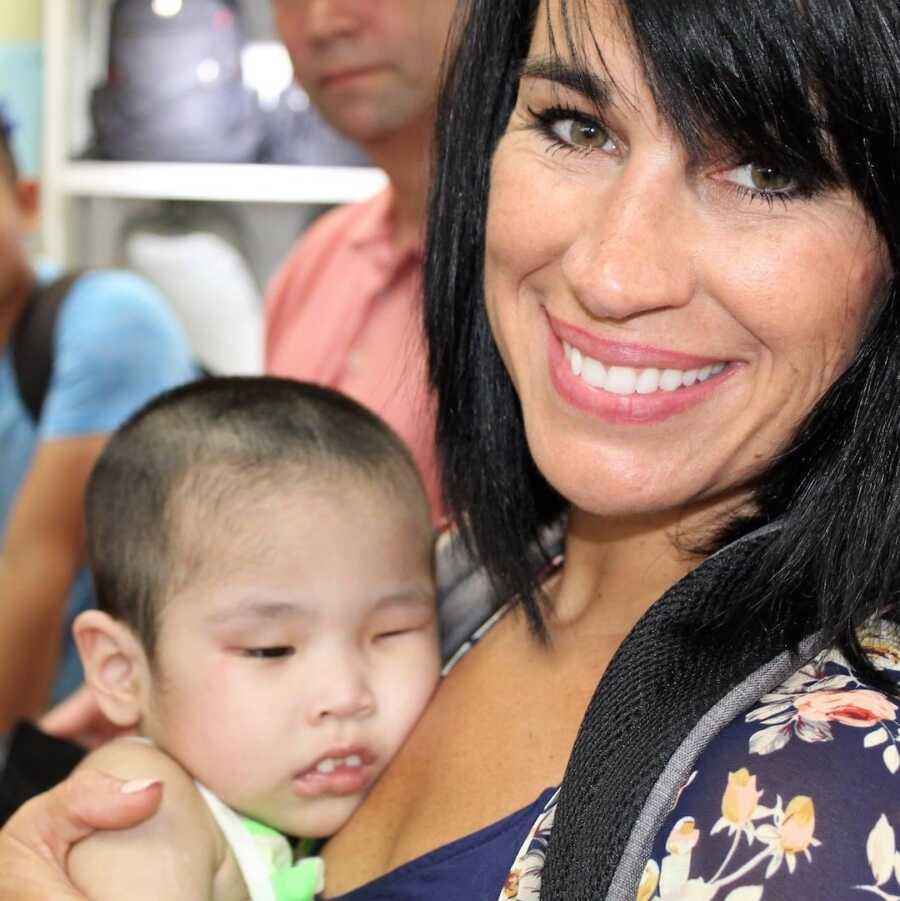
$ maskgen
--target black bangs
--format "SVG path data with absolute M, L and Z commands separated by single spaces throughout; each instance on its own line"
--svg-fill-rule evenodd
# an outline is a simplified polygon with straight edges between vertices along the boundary
M 695 159 L 722 158 L 737 165 L 755 161 L 780 168 L 810 190 L 842 183 L 841 167 L 831 142 L 827 108 L 817 72 L 833 53 L 826 34 L 820 34 L 812 14 L 799 14 L 797 0 L 650 0 L 624 0 L 614 5 L 620 18 L 619 24 L 633 41 L 649 87 L 661 113 Z M 566 30 L 565 43 L 568 54 L 578 60 L 589 46 L 601 50 L 601 35 L 596 33 L 596 0 L 558 0 Z
M 828 133 L 848 184 L 861 200 L 886 241 L 894 270 L 900 265 L 900 232 L 897 204 L 900 188 L 900 3 L 877 0 L 806 0 L 805 39 L 825 112 Z

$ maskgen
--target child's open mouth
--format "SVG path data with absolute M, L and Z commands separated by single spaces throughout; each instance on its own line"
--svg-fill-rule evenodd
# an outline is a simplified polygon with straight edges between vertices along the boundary
M 302 797 L 316 797 L 324 794 L 347 795 L 359 792 L 373 780 L 375 756 L 367 749 L 360 747 L 330 751 L 321 757 L 311 766 L 297 775 L 293 783 L 295 791 Z

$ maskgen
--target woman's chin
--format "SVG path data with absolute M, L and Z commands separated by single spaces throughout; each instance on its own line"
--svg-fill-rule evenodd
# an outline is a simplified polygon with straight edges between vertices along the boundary
M 704 485 L 702 480 L 681 480 L 651 467 L 645 469 L 631 468 L 627 470 L 596 465 L 579 468 L 572 466 L 573 457 L 558 453 L 552 459 L 539 465 L 549 483 L 560 495 L 568 500 L 572 511 L 580 516 L 600 520 L 614 520 L 620 529 L 628 519 L 633 522 L 637 530 L 670 524 L 686 526 L 694 519 L 702 530 L 704 522 L 718 523 L 746 505 L 747 493 L 736 489 L 723 489 Z

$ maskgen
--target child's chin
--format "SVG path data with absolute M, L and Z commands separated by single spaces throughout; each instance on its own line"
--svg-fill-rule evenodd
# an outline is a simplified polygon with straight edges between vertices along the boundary
M 351 817 L 362 801 L 362 796 L 350 797 L 351 796 L 320 798 L 304 804 L 304 810 L 287 813 L 282 817 L 278 817 L 279 823 L 261 820 L 284 834 L 305 838 L 324 839 L 336 834 Z

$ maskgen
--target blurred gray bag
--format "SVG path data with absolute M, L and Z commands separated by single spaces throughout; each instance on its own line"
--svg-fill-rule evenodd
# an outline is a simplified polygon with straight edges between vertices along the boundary
M 121 255 L 125 264 L 155 284 L 166 298 L 189 338 L 195 357 L 206 371 L 222 375 L 257 375 L 263 371 L 263 304 L 258 287 L 246 261 L 242 231 L 238 220 L 221 204 L 178 203 L 169 201 L 140 212 L 125 225 L 122 236 Z
M 263 162 L 292 165 L 351 166 L 365 166 L 370 164 L 362 150 L 355 144 L 334 130 L 311 104 L 307 95 L 300 86 L 294 83 L 281 94 L 275 108 L 264 112 L 265 130 L 262 157 Z
M 92 92 L 91 111 L 99 156 L 120 160 L 204 162 L 241 162 L 257 160 L 262 139 L 262 122 L 256 96 L 243 85 L 241 66 L 242 35 L 236 8 L 230 0 L 185 0 L 173 15 L 160 14 L 152 0 L 116 0 L 111 11 L 107 81 Z

